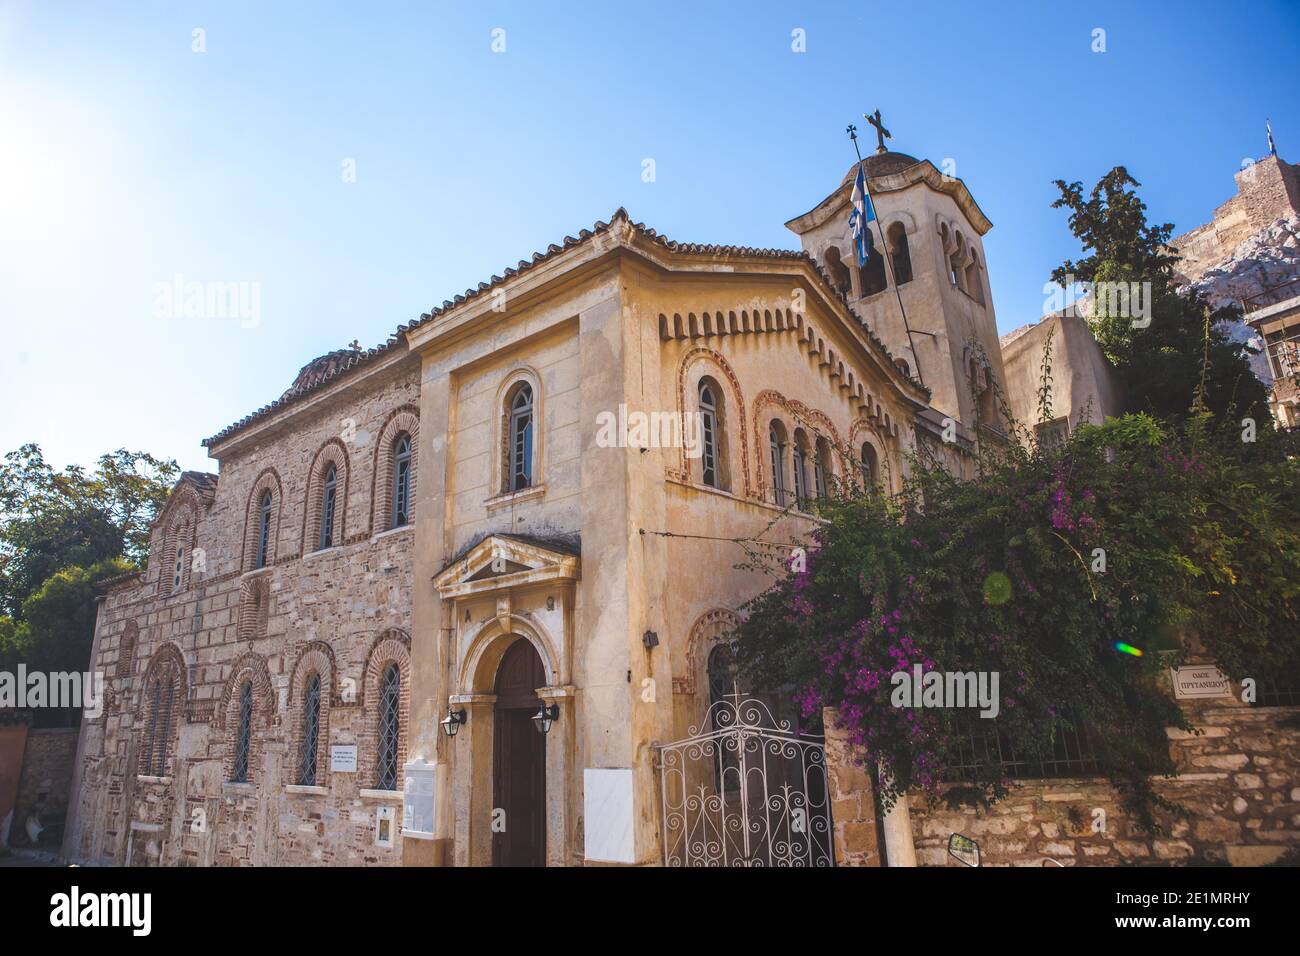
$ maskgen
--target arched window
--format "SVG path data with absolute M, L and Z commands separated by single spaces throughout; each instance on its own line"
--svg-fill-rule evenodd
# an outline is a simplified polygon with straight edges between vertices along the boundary
M 735 674 L 730 646 L 721 642 L 710 651 L 707 662 L 707 671 L 710 706 L 714 732 L 730 727 L 725 701 L 729 695 L 736 701 Z M 723 735 L 718 738 L 718 750 L 715 756 L 715 784 L 719 792 L 739 789 L 738 748 L 741 744 L 739 738 L 734 735 Z
M 806 507 L 809 497 L 808 474 L 808 462 L 809 454 L 806 433 L 801 429 L 796 429 L 794 434 L 793 451 L 793 477 L 796 506 L 800 508 Z
M 862 297 L 868 297 L 884 291 L 888 286 L 884 260 L 879 249 L 873 246 L 868 256 L 867 261 L 860 269 L 860 279 L 862 286 Z
M 876 452 L 870 442 L 864 442 L 861 451 L 861 462 L 864 478 L 869 488 L 878 485 L 880 477 L 878 460 Z
M 259 508 L 257 546 L 255 568 L 262 568 L 266 566 L 269 553 L 272 518 L 272 509 L 273 499 L 271 491 L 267 490 L 263 494 Z
M 308 679 L 304 701 L 301 747 L 299 757 L 299 784 L 305 786 L 315 786 L 317 781 L 317 763 L 321 702 L 321 679 L 319 673 L 312 673 Z
M 895 283 L 900 286 L 911 281 L 913 276 L 909 245 L 905 226 L 900 222 L 894 222 L 889 228 L 887 234 L 892 267 Z
M 850 291 L 851 283 L 849 270 L 843 263 L 840 251 L 836 246 L 830 246 L 825 250 L 823 261 L 833 286 L 842 293 L 846 294 Z
M 897 358 L 893 363 L 904 376 L 911 377 L 911 371 L 909 363 L 904 358 Z
M 393 481 L 391 528 L 404 526 L 409 522 L 411 463 L 412 458 L 411 439 L 409 434 L 403 433 L 397 437 L 393 447 Z
M 333 533 L 337 494 L 337 470 L 335 465 L 331 464 L 326 471 L 322 495 L 318 549 L 322 550 L 331 547 L 335 541 Z
M 145 775 L 165 776 L 169 754 L 177 685 L 176 674 L 168 667 L 155 677 L 149 690 L 149 720 L 147 734 L 140 761 L 141 771 Z
M 701 456 L 702 478 L 704 484 L 720 489 L 724 487 L 720 435 L 720 392 L 715 383 L 708 379 L 703 379 L 699 384 L 699 402 L 701 421 Z
M 380 688 L 378 758 L 378 790 L 396 790 L 399 735 L 400 689 L 400 673 L 397 663 L 391 663 L 384 672 Z
M 816 444 L 816 452 L 814 460 L 815 495 L 820 499 L 825 499 L 828 495 L 829 478 L 833 474 L 832 467 L 831 449 L 829 441 L 823 437 L 818 437 Z
M 526 489 L 532 486 L 533 431 L 534 425 L 532 387 L 527 383 L 522 383 L 513 391 L 508 410 L 508 466 L 506 491 L 511 492 Z
M 983 304 L 983 298 L 982 283 L 978 258 L 972 253 L 966 268 L 965 278 L 966 292 L 979 303 Z
M 251 681 L 246 681 L 241 685 L 238 722 L 236 727 L 235 754 L 231 782 L 238 783 L 248 783 L 248 777 L 253 710 L 253 690 Z
M 964 263 L 966 252 L 966 242 L 961 233 L 957 231 L 955 245 L 948 260 L 950 279 L 953 286 L 965 292 Z
M 787 493 L 785 466 L 786 444 L 784 429 L 780 422 L 774 421 L 769 425 L 769 438 L 774 499 L 777 506 L 784 507 L 786 503 Z

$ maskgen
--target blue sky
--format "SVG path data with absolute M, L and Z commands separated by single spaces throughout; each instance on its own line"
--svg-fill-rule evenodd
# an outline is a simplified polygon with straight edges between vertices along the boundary
M 619 207 L 674 239 L 794 248 L 798 240 L 782 226 L 833 190 L 853 158 L 843 127 L 879 106 L 897 149 L 940 163 L 950 157 L 995 227 L 984 240 L 1000 328 L 1005 331 L 1038 317 L 1049 270 L 1078 251 L 1060 211 L 1050 209 L 1055 177 L 1091 183 L 1120 162 L 1139 179 L 1153 218 L 1191 228 L 1231 195 L 1242 160 L 1265 155 L 1264 118 L 1270 116 L 1282 156 L 1300 161 L 1300 112 L 1292 89 L 1300 48 L 1300 3 L 1022 4 L 789 3 L 245 4 L 1 2 L 0 18 L 0 376 L 6 413 L 0 417 L 0 452 L 37 440 L 54 463 L 91 462 L 103 451 L 126 445 L 211 470 L 199 441 L 279 395 L 307 359 L 356 339 L 377 345 L 399 324 Z M 155 286 L 183 281 L 257 283 L 258 321 L 155 315 Z M 1106 52 L 1091 52 L 1093 29 L 1105 29 Z M 792 52 L 792 30 L 805 30 L 806 53 Z M 642 182 L 643 159 L 655 159 L 656 181 Z M 505 30 L 505 52 L 492 52 L 493 29 Z M 194 28 L 202 28 L 207 52 L 192 52 Z

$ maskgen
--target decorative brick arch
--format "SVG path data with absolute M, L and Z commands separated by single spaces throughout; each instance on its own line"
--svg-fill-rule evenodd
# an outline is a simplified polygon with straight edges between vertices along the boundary
M 190 585 L 190 573 L 201 503 L 192 486 L 186 482 L 181 482 L 170 497 L 155 522 L 158 536 L 155 540 L 162 547 L 151 553 L 150 564 L 158 569 L 158 593 L 163 596 L 187 590 Z M 173 586 L 175 556 L 178 548 L 183 546 L 185 555 L 191 556 L 183 564 L 180 585 Z
M 732 467 L 732 493 L 752 497 L 754 493 L 751 477 L 744 395 L 737 375 L 719 351 L 705 347 L 696 347 L 683 357 L 678 370 L 678 412 L 683 416 L 694 410 L 694 402 L 688 404 L 689 386 L 692 380 L 691 369 L 697 363 L 711 364 L 730 388 L 730 400 L 724 414 L 734 409 L 733 421 L 724 422 L 729 437 L 738 434 L 740 441 L 739 458 L 743 483 L 738 483 Z M 679 478 L 688 482 L 692 481 L 692 465 L 684 446 L 680 454 Z M 729 467 L 736 459 L 737 455 L 730 455 Z
M 271 602 L 270 571 L 245 575 L 241 582 L 238 610 L 237 634 L 240 641 L 252 641 L 266 636 Z
M 131 676 L 133 672 L 136 653 L 139 641 L 139 627 L 135 620 L 128 620 L 118 641 L 118 653 L 115 672 L 116 678 L 126 678 Z
M 154 654 L 145 671 L 137 704 L 138 735 L 137 740 L 137 772 L 144 775 L 167 776 L 172 769 L 178 729 L 188 701 L 187 666 L 182 653 L 174 643 L 163 644 Z
M 755 447 L 758 454 L 756 465 L 757 482 L 756 495 L 760 500 L 766 500 L 770 485 L 770 464 L 766 464 L 764 453 L 767 447 L 766 436 L 767 423 L 763 416 L 763 410 L 768 406 L 775 406 L 781 410 L 789 441 L 793 443 L 795 430 L 800 426 L 811 427 L 816 434 L 828 437 L 834 447 L 842 447 L 839 433 L 829 418 L 824 413 L 797 400 L 789 399 L 776 390 L 768 389 L 760 392 L 755 399 L 753 412 Z
M 318 784 L 326 779 L 328 763 L 329 720 L 338 686 L 335 657 L 331 645 L 322 641 L 313 641 L 301 646 L 289 683 L 288 710 L 291 722 L 293 747 L 290 757 L 289 775 L 297 782 L 300 765 L 300 757 L 305 742 L 303 738 L 306 683 L 312 674 L 320 675 L 320 709 L 317 729 L 316 778 Z
M 685 649 L 685 675 L 673 678 L 673 693 L 695 696 L 700 685 L 699 678 L 704 675 L 707 666 L 708 654 L 723 636 L 735 630 L 741 624 L 741 618 L 736 612 L 723 608 L 714 608 L 700 615 L 690 628 Z
M 419 414 L 417 406 L 407 404 L 390 413 L 380 431 L 375 450 L 373 475 L 371 534 L 392 528 L 392 501 L 395 477 L 393 471 L 395 442 L 401 433 L 409 434 L 411 445 L 410 498 L 414 502 L 419 472 L 418 458 Z
M 396 663 L 400 679 L 397 762 L 399 776 L 406 761 L 409 738 L 410 659 L 410 637 L 401 629 L 391 628 L 379 634 L 371 645 L 364 668 L 361 690 L 361 726 L 358 735 L 360 745 L 358 749 L 358 779 L 361 787 L 377 787 L 378 781 L 380 682 L 389 665 Z
M 258 519 L 261 498 L 268 489 L 272 494 L 272 511 L 267 550 L 266 567 L 273 565 L 277 557 L 280 520 L 283 510 L 283 487 L 279 476 L 274 468 L 267 468 L 257 478 L 250 491 L 246 506 L 246 517 L 242 568 L 247 571 L 255 569 L 256 565 L 259 523 Z
M 318 549 L 324 493 L 325 475 L 331 464 L 336 468 L 336 486 L 334 515 L 331 536 L 333 548 L 346 542 L 346 532 L 350 479 L 350 460 L 345 446 L 339 438 L 333 438 L 324 443 L 317 451 L 308 473 L 302 540 L 300 554 L 305 555 Z
M 265 742 L 265 733 L 274 726 L 276 711 L 275 698 L 266 661 L 262 655 L 249 652 L 237 660 L 214 709 L 213 722 L 223 749 L 223 780 L 229 780 L 233 772 L 236 753 L 235 738 L 239 725 L 240 690 L 246 681 L 252 684 L 253 716 L 251 724 L 248 766 L 250 781 L 260 768 Z

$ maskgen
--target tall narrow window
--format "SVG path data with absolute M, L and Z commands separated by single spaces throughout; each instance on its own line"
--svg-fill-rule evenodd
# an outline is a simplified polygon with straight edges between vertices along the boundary
M 253 707 L 253 695 L 251 681 L 245 681 L 240 690 L 240 705 L 235 744 L 235 753 L 231 781 L 237 783 L 248 783 Z
M 895 282 L 898 286 L 911 282 L 913 275 L 909 245 L 904 225 L 900 222 L 895 222 L 889 228 L 888 235 L 891 263 Z
M 185 550 L 183 545 L 177 543 L 175 555 L 174 570 L 172 586 L 172 591 L 177 591 L 180 589 L 183 577 L 183 573 Z
M 263 494 L 259 509 L 259 525 L 257 550 L 255 568 L 262 568 L 266 566 L 269 554 L 270 537 L 272 514 L 272 493 L 268 490 Z
M 401 433 L 394 444 L 394 455 L 393 468 L 394 484 L 392 502 L 391 526 L 395 528 L 405 526 L 409 521 L 411 463 L 412 453 L 410 435 Z
M 317 781 L 317 760 L 321 697 L 321 681 L 319 673 L 313 673 L 308 679 L 304 701 L 302 733 L 299 768 L 299 784 L 305 786 L 315 786 Z
M 706 382 L 701 382 L 699 390 L 699 399 L 702 437 L 702 477 L 704 484 L 717 488 L 721 487 L 719 470 L 718 423 L 717 404 L 712 387 Z
M 819 437 L 816 444 L 814 463 L 815 494 L 820 499 L 826 498 L 828 489 L 828 476 L 830 472 L 830 449 L 829 442 L 824 438 Z
M 533 410 L 533 399 L 531 386 L 524 384 L 517 389 L 511 402 L 509 417 L 510 461 L 508 491 L 516 491 L 529 488 L 532 482 Z
M 808 500 L 808 453 L 806 436 L 802 429 L 796 429 L 793 444 L 793 475 L 796 506 L 800 508 L 806 507 Z
M 152 686 L 148 728 L 144 749 L 139 762 L 140 772 L 147 775 L 153 773 L 154 754 L 157 743 L 157 732 L 161 709 L 161 683 L 155 680 Z
M 400 677 L 398 666 L 394 663 L 389 665 L 383 674 L 380 691 L 379 722 L 379 733 L 378 790 L 396 790 L 399 732 Z
M 862 297 L 868 297 L 879 293 L 888 288 L 884 259 L 878 247 L 872 247 L 866 262 L 860 269 L 860 279 L 862 286 Z
M 877 456 L 873 446 L 868 442 L 864 442 L 861 452 L 861 461 L 864 478 L 868 488 L 875 486 L 879 480 Z
M 769 437 L 774 494 L 774 501 L 780 507 L 784 507 L 786 503 L 787 491 L 785 470 L 784 466 L 785 462 L 786 445 L 783 431 L 779 423 L 773 422 L 769 428 Z
M 323 490 L 321 510 L 318 548 L 322 550 L 331 547 L 334 539 L 333 530 L 337 490 L 337 470 L 335 465 L 331 464 L 326 472 Z
M 164 685 L 161 696 L 162 711 L 158 736 L 155 743 L 153 775 L 161 777 L 165 775 L 171 734 L 172 718 L 176 688 L 176 683 L 173 674 L 169 673 L 157 682 Z

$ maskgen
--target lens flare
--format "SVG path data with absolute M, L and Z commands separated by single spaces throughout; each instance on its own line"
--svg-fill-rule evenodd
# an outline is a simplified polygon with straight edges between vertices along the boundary
M 1120 641 L 1116 641 L 1113 646 L 1118 651 L 1122 653 L 1137 657 L 1143 656 L 1143 652 L 1141 649 Z

